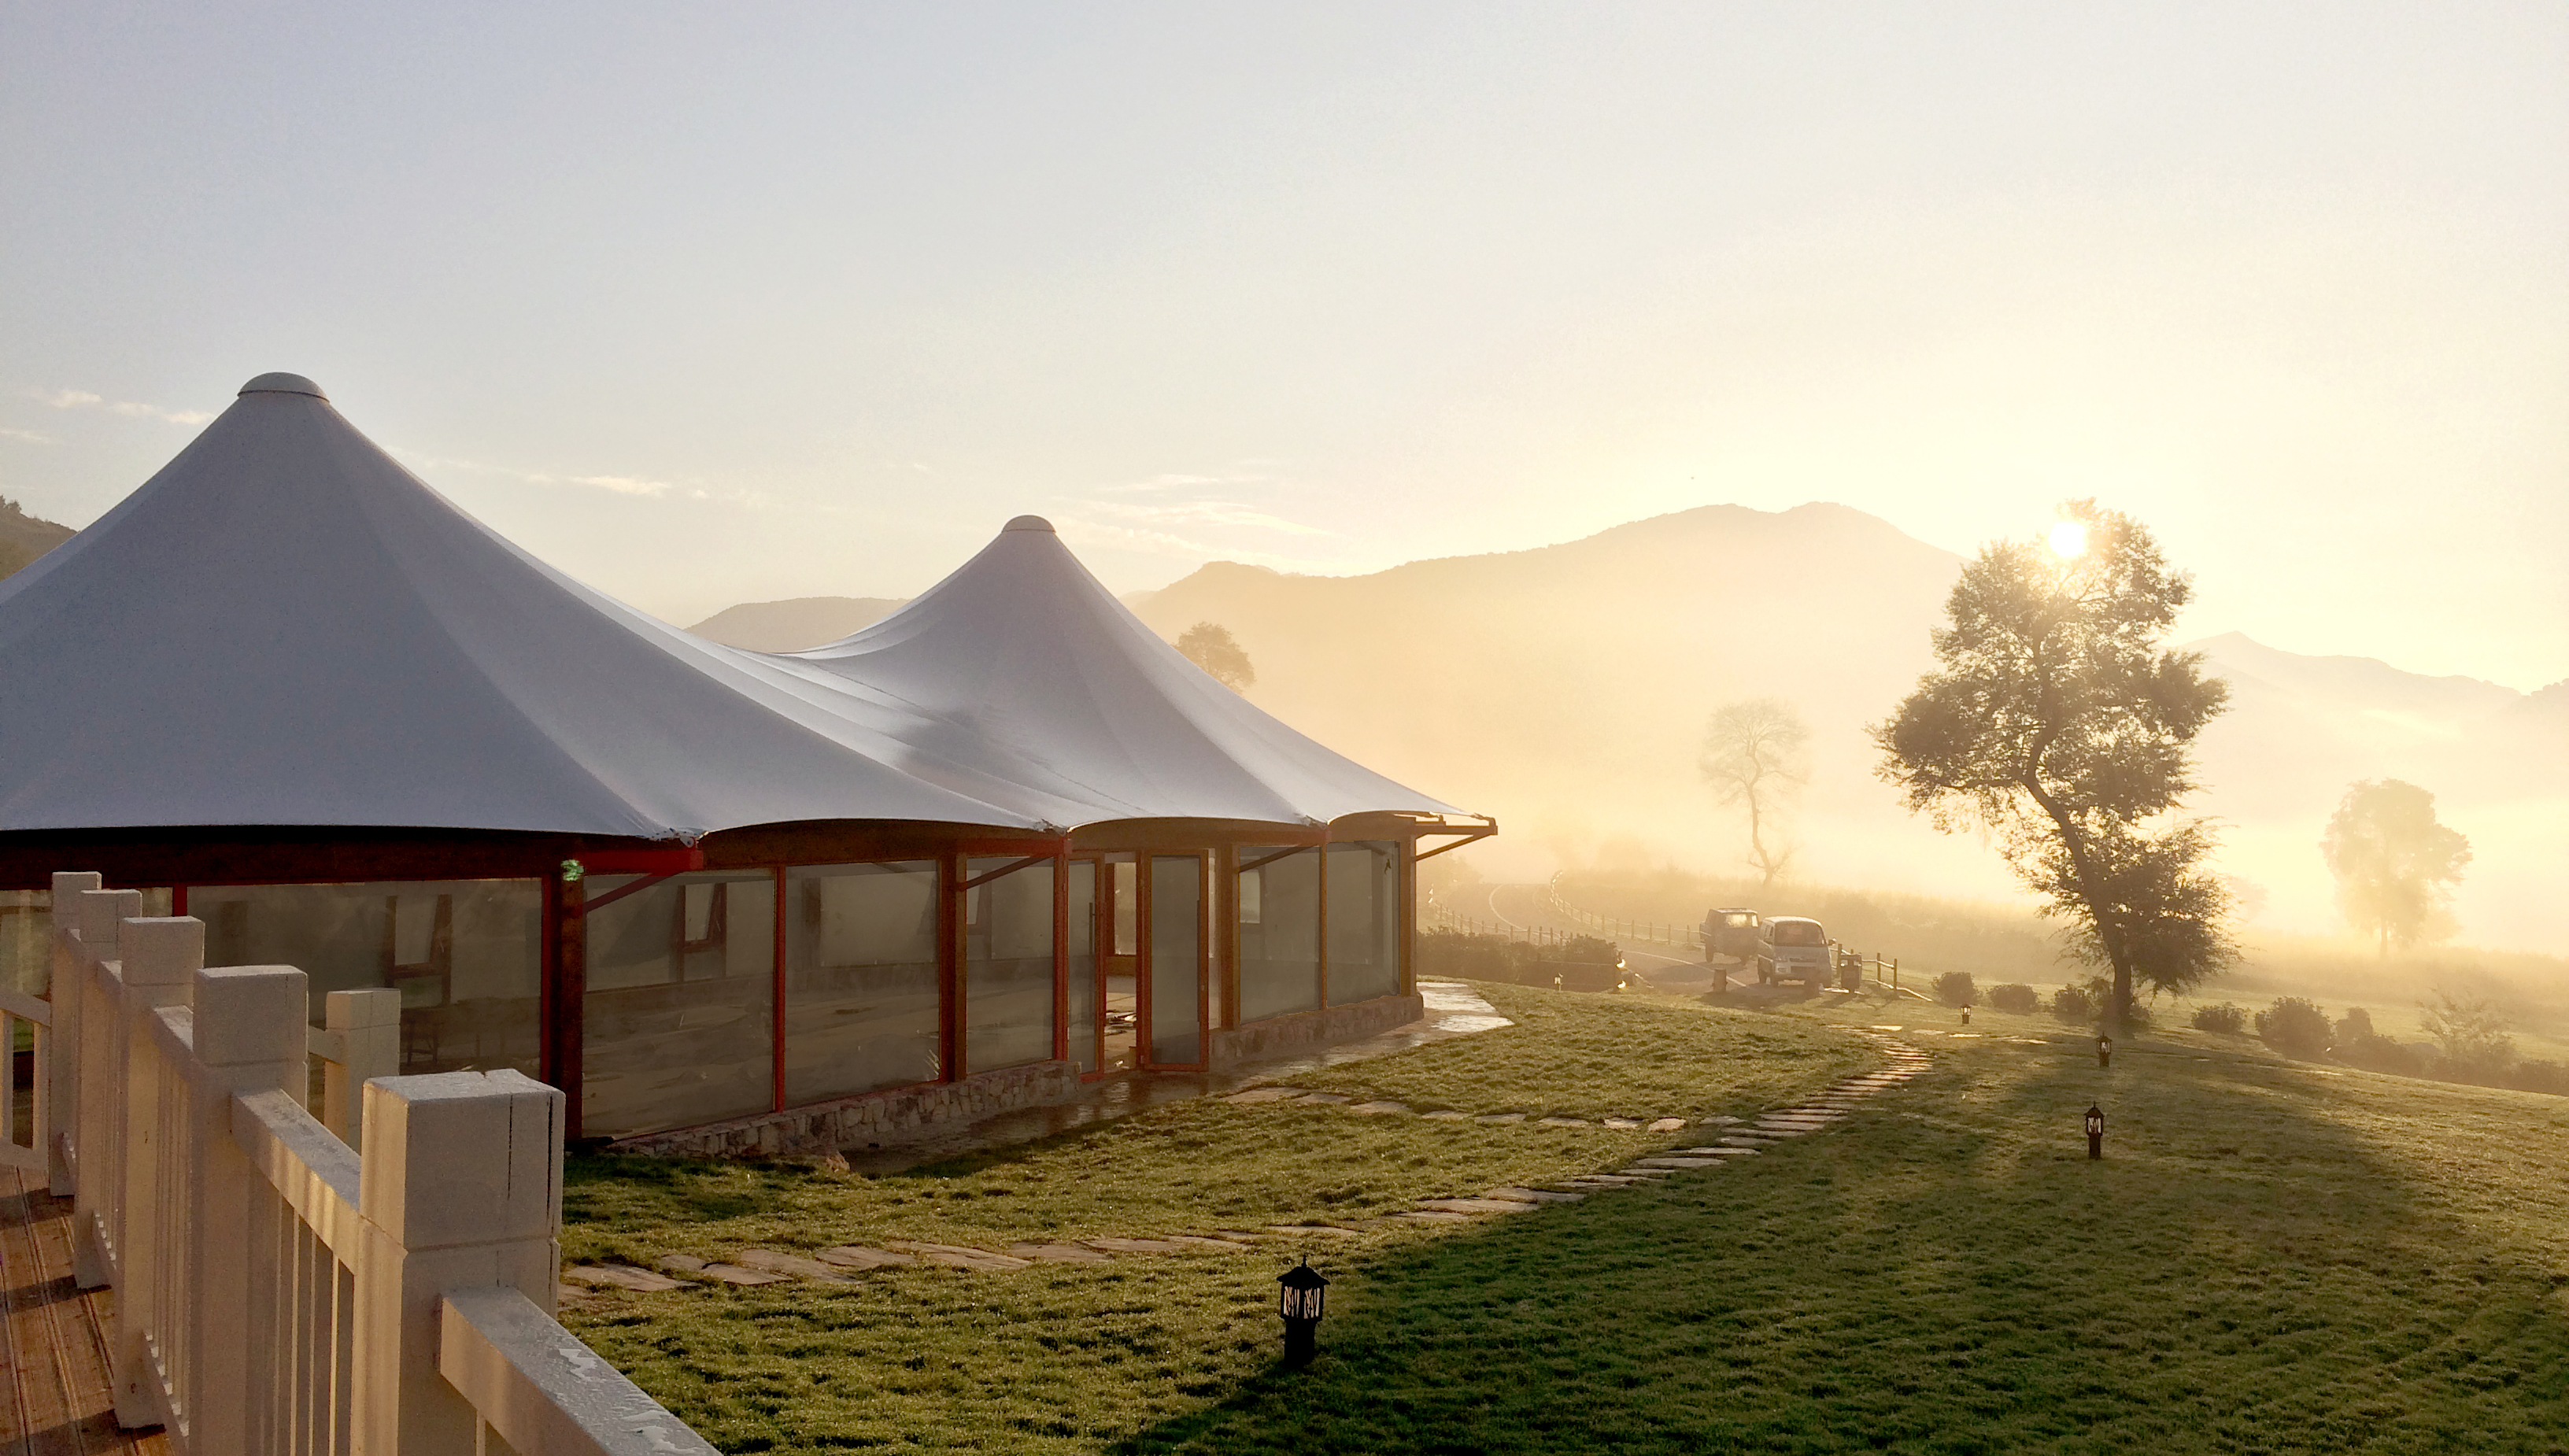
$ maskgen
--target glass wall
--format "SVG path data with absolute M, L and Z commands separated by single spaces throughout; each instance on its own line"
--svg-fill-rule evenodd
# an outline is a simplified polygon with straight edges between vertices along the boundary
M 732 872 L 677 876 L 588 912 L 582 1059 L 582 1132 L 623 1136 L 768 1111 L 774 1104 L 774 992 L 776 892 L 773 876 Z M 638 877 L 597 875 L 584 882 L 593 901 Z
M 937 914 L 939 874 L 933 861 L 794 868 L 787 874 L 785 999 L 785 1086 L 788 1105 L 936 1080 L 941 1074 Z
M 1097 867 L 1093 861 L 1073 861 L 1068 868 L 1068 1035 L 1070 1058 L 1082 1073 L 1098 1071 L 1099 1042 Z
M 1399 870 L 1398 845 L 1386 842 L 1329 845 L 1326 850 L 1327 987 L 1330 1004 L 1345 1004 L 1395 994 L 1399 988 L 1398 940 Z
M 964 1004 L 963 1071 L 968 1074 L 1049 1059 L 1055 1050 L 1054 863 L 1045 861 L 1012 870 L 964 891 Z M 966 882 L 1003 870 L 1016 861 L 998 858 L 966 860 Z
M 1201 1014 L 1203 864 L 1201 856 L 1153 856 L 1150 862 L 1150 1058 L 1157 1065 L 1187 1065 L 1202 1062 Z
M 1239 930 L 1238 1017 L 1242 1024 L 1279 1015 L 1318 1009 L 1320 996 L 1319 931 L 1320 852 L 1316 849 L 1291 850 L 1270 847 L 1238 850 L 1237 902 Z
M 188 911 L 205 923 L 205 961 L 209 966 L 279 964 L 296 966 L 307 973 L 310 1021 L 320 1023 L 328 991 L 393 986 L 402 996 L 401 1070 L 404 1074 L 510 1067 L 535 1075 L 540 1061 L 543 892 L 538 880 L 501 880 L 318 885 L 192 887 L 188 896 Z

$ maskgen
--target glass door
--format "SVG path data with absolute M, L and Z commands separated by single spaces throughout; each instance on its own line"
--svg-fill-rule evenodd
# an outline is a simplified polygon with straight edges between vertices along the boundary
M 1149 1065 L 1198 1067 L 1204 1063 L 1205 863 L 1202 855 L 1151 856 L 1144 909 L 1148 923 L 1145 951 L 1146 992 L 1142 1007 Z
M 1102 1073 L 1129 1071 L 1138 1065 L 1142 905 L 1140 864 L 1134 855 L 1107 856 L 1098 862 L 1104 953 L 1098 956 L 1098 993 L 1103 1013 L 1097 1069 Z

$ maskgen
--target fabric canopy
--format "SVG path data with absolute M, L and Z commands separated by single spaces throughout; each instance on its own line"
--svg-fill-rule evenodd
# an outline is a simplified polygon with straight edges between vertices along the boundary
M 1211 818 L 1318 825 L 1358 813 L 1458 814 L 1452 807 L 1388 780 L 1298 733 L 1207 675 L 1144 624 L 1084 568 L 1043 519 L 1021 516 L 962 567 L 900 611 L 834 644 L 768 659 L 842 688 L 839 712 L 916 755 L 893 763 L 963 767 L 994 801 L 1065 824 L 1136 818 Z M 1018 787 L 1016 797 L 985 787 L 1001 781 Z
M 668 838 L 749 825 L 820 819 L 933 821 L 1024 830 L 1042 818 L 934 784 L 885 762 L 918 752 L 817 702 L 791 675 L 682 632 L 570 581 L 468 517 L 371 444 L 300 376 L 264 375 L 146 485 L 90 528 L 0 584 L 0 831 L 196 826 L 467 828 Z

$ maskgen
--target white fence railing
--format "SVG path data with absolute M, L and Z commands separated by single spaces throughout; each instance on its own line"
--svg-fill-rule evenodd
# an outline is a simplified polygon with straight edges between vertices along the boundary
M 49 1167 L 55 1192 L 75 1197 L 77 1282 L 117 1288 L 111 1353 L 117 1418 L 127 1428 L 162 1426 L 179 1456 L 662 1456 L 714 1449 L 556 1323 L 562 1095 L 513 1070 L 394 1077 L 399 1005 L 394 991 L 340 992 L 327 997 L 325 1028 L 309 1028 L 306 976 L 290 966 L 203 967 L 203 924 L 190 917 L 141 917 L 138 892 L 99 890 L 96 875 L 56 875 L 52 999 L 0 998 L 0 1032 L 13 1017 L 36 1027 L 35 1142 L 0 1149 L 0 1162 Z M 326 1123 L 305 1110 L 310 1056 L 324 1058 Z

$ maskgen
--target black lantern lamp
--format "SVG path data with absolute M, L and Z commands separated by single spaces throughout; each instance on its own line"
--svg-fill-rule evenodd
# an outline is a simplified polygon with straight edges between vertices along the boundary
M 1284 1326 L 1284 1362 L 1293 1366 L 1306 1364 L 1314 1357 L 1316 1327 L 1322 1317 L 1324 1292 L 1329 1280 L 1308 1267 L 1306 1260 L 1280 1275 L 1280 1310 Z
M 2112 1037 L 2101 1034 L 2096 1038 L 2096 1049 L 2100 1068 L 2109 1067 L 2113 1048 Z
M 2090 1160 L 2101 1159 L 2101 1146 L 2104 1123 L 2104 1116 L 2099 1106 L 2091 1105 L 2084 1116 L 2084 1127 L 2088 1142 Z

